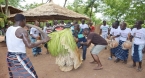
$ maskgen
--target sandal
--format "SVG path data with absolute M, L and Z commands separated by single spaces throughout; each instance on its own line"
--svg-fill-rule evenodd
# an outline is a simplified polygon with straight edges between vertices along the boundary
M 144 69 L 138 67 L 137 71 L 140 72 Z

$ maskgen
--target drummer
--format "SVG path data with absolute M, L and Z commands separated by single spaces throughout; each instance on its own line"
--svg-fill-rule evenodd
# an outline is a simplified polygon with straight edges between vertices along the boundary
M 31 41 L 32 43 L 36 42 L 39 37 L 40 39 L 40 33 L 36 28 L 32 27 L 30 30 Z M 39 47 L 34 47 L 32 50 L 34 57 L 41 54 L 40 51 L 41 53 L 41 48 Z M 35 21 L 35 26 L 39 26 L 39 22 L 37 21 Z
M 118 23 L 116 22 L 112 24 L 112 28 L 113 27 L 110 32 L 110 36 L 112 36 L 112 40 L 117 40 L 115 41 L 119 42 L 120 30 L 118 27 Z M 115 56 L 116 51 L 117 53 L 118 47 L 115 48 L 111 48 L 110 53 L 110 58 L 109 56 L 108 60 L 112 60 L 112 57 Z
M 125 41 L 129 40 L 128 34 L 129 35 L 131 33 L 131 29 L 129 28 L 127 28 L 127 24 L 124 22 L 123 22 L 120 27 L 121 28 L 120 33 L 119 45 L 118 50 L 115 54 L 116 58 L 117 58 L 115 62 L 119 62 L 121 60 L 125 62 L 122 62 L 126 64 L 127 62 L 129 51 L 129 49 L 126 50 L 122 49 L 122 45 Z

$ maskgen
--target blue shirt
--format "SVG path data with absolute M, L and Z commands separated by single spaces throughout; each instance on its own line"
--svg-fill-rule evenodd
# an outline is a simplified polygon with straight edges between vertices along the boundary
M 83 29 L 80 29 L 79 33 L 77 30 L 72 30 L 73 34 L 74 37 L 78 38 L 78 42 L 86 42 L 87 40 L 83 34 Z

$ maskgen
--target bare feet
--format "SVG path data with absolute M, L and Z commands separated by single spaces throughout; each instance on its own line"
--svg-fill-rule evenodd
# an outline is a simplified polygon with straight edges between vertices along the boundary
M 89 63 L 93 64 L 97 64 L 97 62 L 95 61 L 93 61 Z
M 114 62 L 117 63 L 121 60 L 117 58 Z
M 35 54 L 32 56 L 37 57 L 38 54 Z
M 127 60 L 124 60 L 123 63 L 126 64 L 127 64 Z
M 46 52 L 46 54 L 49 54 L 49 52 Z
M 38 55 L 43 55 L 40 53 L 38 53 Z
M 103 66 L 98 66 L 93 70 L 102 70 L 103 68 Z
M 133 65 L 129 66 L 129 68 L 133 68 L 137 66 L 136 65 Z

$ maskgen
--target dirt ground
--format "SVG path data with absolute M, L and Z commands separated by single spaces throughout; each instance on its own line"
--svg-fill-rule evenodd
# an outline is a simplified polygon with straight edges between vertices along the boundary
M 142 72 L 138 72 L 137 73 L 136 68 L 129 68 L 129 67 L 132 63 L 131 57 L 129 54 L 128 63 L 126 64 L 121 63 L 123 62 L 115 63 L 114 64 L 114 60 L 108 60 L 110 50 L 103 50 L 99 55 L 101 61 L 103 65 L 103 70 L 92 70 L 98 65 L 94 64 L 93 64 L 88 63 L 92 61 L 92 58 L 90 54 L 90 50 L 92 47 L 91 45 L 88 49 L 87 54 L 87 58 L 78 69 L 70 71 L 71 72 L 64 72 L 60 71 L 58 67 L 55 63 L 55 58 L 48 54 L 46 54 L 46 50 L 44 47 L 42 50 L 42 55 L 36 56 L 38 57 L 33 57 L 31 50 L 32 49 L 27 49 L 27 54 L 31 61 L 36 71 L 39 78 L 145 78 L 145 58 L 144 56 L 143 63 L 143 68 Z M 9 76 L 7 68 L 6 60 L 7 48 L 5 47 L 0 47 L 0 78 L 9 78 Z M 1 46 L 1 42 L 0 44 Z

